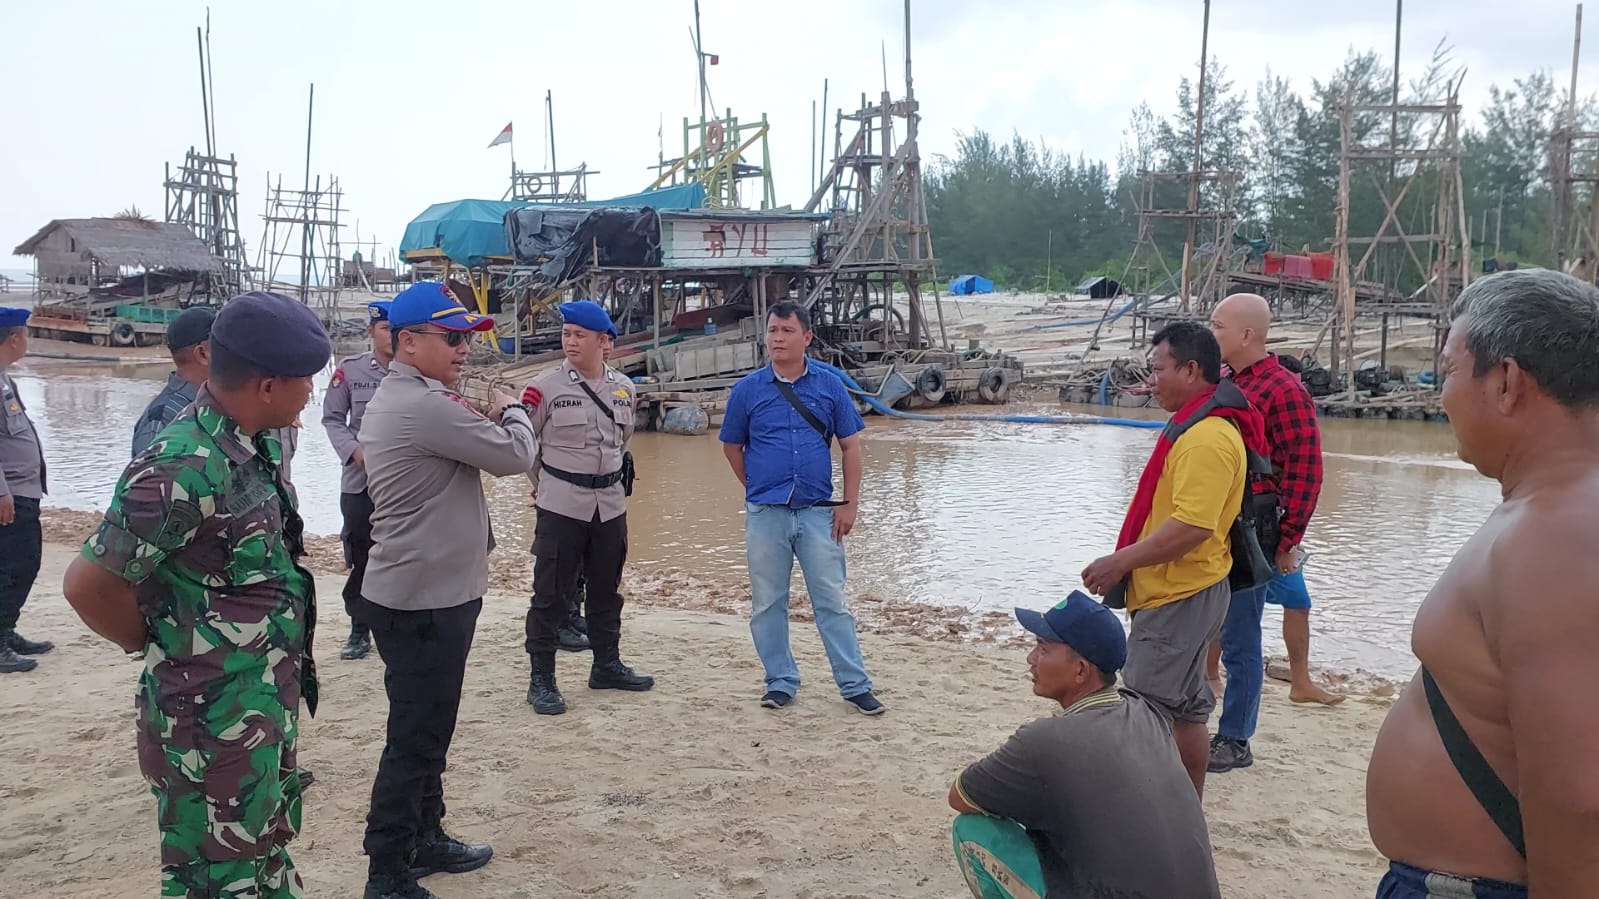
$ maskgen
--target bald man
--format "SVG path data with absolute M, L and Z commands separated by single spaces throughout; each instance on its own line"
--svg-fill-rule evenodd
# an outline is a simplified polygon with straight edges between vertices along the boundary
M 1292 675 L 1290 697 L 1293 701 L 1332 705 L 1343 699 L 1313 683 L 1309 674 L 1309 613 L 1311 601 L 1303 579 L 1303 555 L 1298 548 L 1318 500 L 1323 477 L 1319 431 L 1314 403 L 1298 375 L 1285 368 L 1265 347 L 1272 314 L 1266 299 L 1254 294 L 1233 294 L 1217 305 L 1209 322 L 1233 381 L 1264 417 L 1277 493 L 1282 509 L 1279 540 L 1274 552 L 1278 575 L 1264 587 L 1234 592 L 1218 643 L 1211 648 L 1208 674 L 1214 683 L 1218 678 L 1217 661 L 1224 663 L 1228 674 L 1218 731 L 1212 742 L 1209 772 L 1219 773 L 1253 764 L 1249 742 L 1256 728 L 1264 673 L 1261 626 L 1265 602 L 1280 604 L 1284 611 L 1283 637 L 1288 650 Z

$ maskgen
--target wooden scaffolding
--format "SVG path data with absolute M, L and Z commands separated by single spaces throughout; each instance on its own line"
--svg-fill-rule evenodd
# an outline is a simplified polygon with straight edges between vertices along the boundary
M 1435 351 L 1450 304 L 1470 279 L 1469 226 L 1462 187 L 1459 90 L 1462 76 L 1449 84 L 1443 103 L 1360 105 L 1347 98 L 1339 108 L 1341 142 L 1333 244 L 1335 305 L 1331 372 L 1336 377 L 1341 369 L 1348 374 L 1351 395 L 1354 389 L 1356 319 L 1363 307 L 1376 314 L 1419 315 L 1433 320 Z M 1398 291 L 1402 282 L 1419 283 L 1400 303 L 1358 301 L 1357 285 L 1366 280 L 1375 256 L 1386 246 L 1399 261 L 1389 274 L 1391 288 Z M 1384 209 L 1379 226 L 1369 235 L 1351 234 L 1350 190 L 1356 181 L 1370 181 Z M 1428 233 L 1407 233 L 1399 210 L 1409 196 L 1419 203 L 1429 186 L 1432 190 Z M 1387 142 L 1373 147 L 1356 140 L 1355 116 L 1375 117 L 1391 123 Z

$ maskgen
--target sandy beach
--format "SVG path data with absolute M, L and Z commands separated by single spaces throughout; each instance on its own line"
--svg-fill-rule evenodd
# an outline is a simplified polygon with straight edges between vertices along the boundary
M 889 714 L 865 719 L 838 699 L 803 601 L 795 609 L 794 646 L 807 682 L 796 705 L 778 714 L 759 708 L 760 673 L 737 596 L 700 597 L 685 583 L 627 583 L 626 658 L 660 679 L 650 695 L 590 692 L 585 686 L 587 655 L 562 655 L 560 670 L 571 711 L 562 718 L 536 718 L 524 701 L 527 665 L 522 649 L 523 560 L 500 551 L 494 556 L 498 574 L 480 621 L 446 785 L 449 827 L 464 838 L 492 841 L 497 857 L 479 873 L 430 878 L 425 885 L 444 897 L 759 897 L 805 899 L 958 899 L 968 895 L 950 860 L 946 795 L 951 776 L 1050 705 L 1030 695 L 1023 652 L 1004 629 L 903 620 L 950 610 L 862 614 L 865 655 Z M 47 897 L 152 896 L 159 880 L 153 802 L 134 764 L 132 691 L 139 665 L 85 629 L 60 596 L 61 576 L 92 516 L 49 511 L 44 569 L 21 622 L 27 635 L 59 644 L 35 671 L 0 680 L 6 763 L 0 770 L 0 895 Z M 1282 684 L 1268 680 L 1253 768 L 1210 778 L 1206 806 L 1224 896 L 1244 898 L 1368 896 L 1383 868 L 1364 825 L 1363 776 L 1370 747 L 1390 699 L 1366 693 L 1332 709 L 1295 707 Z M 324 677 L 320 715 L 303 721 L 301 759 L 319 778 L 307 795 L 304 828 L 292 849 L 311 898 L 358 896 L 366 873 L 360 845 L 370 786 L 383 739 L 382 663 L 337 659 L 346 621 L 339 603 L 336 544 L 323 538 L 314 550 L 322 612 L 315 645 Z M 1017 597 L 1042 606 L 1050 597 Z

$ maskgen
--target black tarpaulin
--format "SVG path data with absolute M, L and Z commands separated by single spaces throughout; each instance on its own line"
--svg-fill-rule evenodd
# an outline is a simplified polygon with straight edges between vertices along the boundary
M 605 207 L 595 208 L 550 205 L 525 207 L 507 211 L 503 221 L 508 245 L 517 265 L 535 266 L 554 283 L 564 283 L 582 274 L 597 260 L 600 267 L 657 267 L 661 264 L 660 225 L 656 210 L 646 207 Z

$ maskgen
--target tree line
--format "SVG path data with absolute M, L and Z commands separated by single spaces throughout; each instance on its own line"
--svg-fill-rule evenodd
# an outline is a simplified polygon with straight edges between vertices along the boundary
M 1140 171 L 1187 172 L 1193 163 L 1197 86 L 1184 77 L 1176 89 L 1176 112 L 1160 119 L 1144 103 L 1133 110 L 1115 163 L 1069 155 L 1017 136 L 1005 143 L 982 131 L 960 134 L 953 154 L 932 159 L 924 176 L 928 217 L 942 274 L 981 273 L 1008 289 L 1065 291 L 1089 275 L 1125 276 L 1138 236 L 1136 196 Z M 1352 52 L 1337 70 L 1302 92 L 1271 71 L 1249 92 L 1237 86 L 1215 60 L 1205 72 L 1204 169 L 1237 171 L 1241 179 L 1229 190 L 1206 183 L 1200 207 L 1230 206 L 1237 213 L 1236 237 L 1208 250 L 1241 255 L 1264 246 L 1286 252 L 1331 250 L 1338 187 L 1342 108 L 1349 104 L 1352 136 L 1364 147 L 1386 146 L 1393 131 L 1399 147 L 1427 147 L 1441 118 L 1414 112 L 1395 116 L 1357 109 L 1389 103 L 1393 96 L 1393 75 L 1376 51 Z M 1507 85 L 1492 85 L 1480 115 L 1462 110 L 1459 137 L 1463 196 L 1452 197 L 1433 165 L 1412 160 L 1358 164 L 1350 174 L 1350 234 L 1374 235 L 1388 214 L 1382 191 L 1392 196 L 1415 174 L 1394 212 L 1394 219 L 1408 235 L 1436 233 L 1440 202 L 1454 212 L 1457 233 L 1461 198 L 1469 225 L 1474 268 L 1487 256 L 1505 263 L 1553 265 L 1549 139 L 1569 112 L 1565 96 L 1547 71 L 1536 71 Z M 1440 44 L 1425 69 L 1400 86 L 1401 104 L 1442 104 L 1461 75 L 1446 45 Z M 1421 280 L 1418 268 L 1400 246 L 1387 246 L 1374 255 L 1365 279 L 1412 287 Z M 1161 221 L 1152 236 L 1167 265 L 1176 270 L 1187 226 L 1181 220 Z M 1155 208 L 1186 209 L 1187 185 L 1175 181 L 1155 185 Z M 1599 130 L 1599 106 L 1591 96 L 1578 103 L 1579 130 Z M 1165 276 L 1153 259 L 1137 260 L 1150 282 Z

